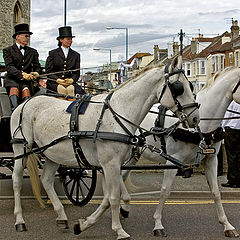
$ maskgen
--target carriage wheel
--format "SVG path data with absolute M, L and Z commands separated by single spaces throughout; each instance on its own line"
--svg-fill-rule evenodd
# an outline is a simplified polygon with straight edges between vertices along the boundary
M 75 205 L 79 206 L 83 206 L 87 204 L 91 199 L 94 193 L 96 187 L 97 173 L 96 169 L 84 170 L 86 169 L 74 168 L 71 169 L 67 168 L 62 168 L 64 169 L 60 169 L 59 174 L 60 172 L 60 178 L 62 179 L 65 193 L 68 199 Z

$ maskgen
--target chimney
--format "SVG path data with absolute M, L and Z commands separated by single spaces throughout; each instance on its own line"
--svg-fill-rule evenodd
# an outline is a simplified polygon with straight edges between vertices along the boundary
M 196 54 L 197 50 L 197 45 L 196 40 L 194 37 L 191 42 L 191 52 L 192 54 Z
M 174 56 L 178 54 L 179 52 L 179 47 L 178 42 L 173 42 L 173 54 Z
M 158 61 L 158 57 L 159 49 L 158 45 L 154 45 L 154 61 Z
M 231 40 L 232 40 L 236 39 L 239 35 L 239 30 L 238 21 L 237 20 L 233 20 L 232 22 L 231 31 Z

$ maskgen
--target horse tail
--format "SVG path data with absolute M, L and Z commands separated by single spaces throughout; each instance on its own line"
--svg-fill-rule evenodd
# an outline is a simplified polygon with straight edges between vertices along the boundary
M 36 154 L 32 153 L 33 154 L 28 155 L 27 159 L 26 164 L 30 177 L 31 184 L 32 186 L 32 190 L 34 194 L 35 197 L 39 203 L 41 207 L 44 207 L 44 202 L 41 196 L 40 187 L 39 175 L 38 164 L 36 163 L 40 162 L 40 160 L 38 156 Z
M 138 189 L 139 191 L 141 187 L 137 186 L 132 182 L 131 177 L 131 173 L 130 170 L 128 175 L 124 180 L 124 181 L 126 188 L 129 193 L 134 193 L 138 191 Z

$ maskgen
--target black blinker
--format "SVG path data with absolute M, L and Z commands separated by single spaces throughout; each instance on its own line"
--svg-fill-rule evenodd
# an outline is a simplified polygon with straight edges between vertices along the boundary
M 184 92 L 184 88 L 182 83 L 178 80 L 173 83 L 169 84 L 169 87 L 173 96 L 176 97 L 182 95 Z

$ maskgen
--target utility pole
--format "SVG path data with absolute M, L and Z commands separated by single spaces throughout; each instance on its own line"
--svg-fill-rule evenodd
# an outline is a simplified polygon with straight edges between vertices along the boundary
M 182 55 L 183 51 L 183 37 L 185 36 L 185 32 L 184 34 L 181 28 L 180 31 L 181 32 L 177 35 L 179 35 L 180 45 L 180 55 Z

